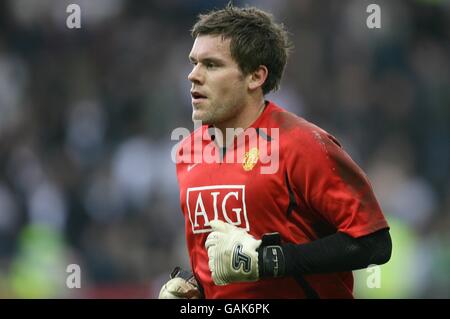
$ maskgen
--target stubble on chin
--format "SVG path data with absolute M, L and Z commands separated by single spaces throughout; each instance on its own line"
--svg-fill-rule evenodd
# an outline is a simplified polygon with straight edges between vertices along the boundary
M 211 123 L 211 115 L 209 114 L 196 114 L 196 111 L 193 111 L 192 116 L 192 120 L 195 121 L 201 121 L 201 124 L 204 125 L 210 125 Z

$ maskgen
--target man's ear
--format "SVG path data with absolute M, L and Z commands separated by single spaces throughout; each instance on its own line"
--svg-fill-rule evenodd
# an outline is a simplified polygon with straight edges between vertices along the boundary
M 260 65 L 257 69 L 249 74 L 249 78 L 248 87 L 250 90 L 254 90 L 260 87 L 262 87 L 266 80 L 268 75 L 268 70 L 266 66 L 264 65 Z

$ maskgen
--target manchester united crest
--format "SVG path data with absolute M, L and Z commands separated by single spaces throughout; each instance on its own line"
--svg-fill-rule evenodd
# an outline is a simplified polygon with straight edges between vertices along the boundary
M 256 148 L 252 148 L 248 153 L 247 151 L 244 155 L 243 162 L 243 167 L 245 171 L 249 171 L 253 169 L 257 162 L 259 158 L 259 150 Z

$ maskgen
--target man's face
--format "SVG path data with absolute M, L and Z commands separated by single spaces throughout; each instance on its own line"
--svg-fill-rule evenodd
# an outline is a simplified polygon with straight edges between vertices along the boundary
M 192 120 L 199 120 L 208 125 L 219 125 L 222 123 L 228 123 L 238 116 L 243 106 L 245 106 L 247 94 L 247 82 L 238 65 L 231 56 L 230 49 L 230 39 L 224 39 L 220 36 L 203 35 L 196 38 L 189 56 L 190 61 L 193 65 L 193 69 L 187 78 L 192 82 L 191 92 L 193 111 Z

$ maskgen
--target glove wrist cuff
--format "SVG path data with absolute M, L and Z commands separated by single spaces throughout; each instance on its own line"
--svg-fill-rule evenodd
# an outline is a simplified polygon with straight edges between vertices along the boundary
M 189 288 L 188 291 L 181 294 L 183 296 L 176 296 L 185 299 L 192 299 L 190 298 L 200 299 L 204 298 L 204 293 L 203 288 L 197 281 L 192 271 L 188 270 L 184 270 L 180 267 L 176 266 L 173 270 L 170 275 L 170 279 L 172 280 L 176 278 L 180 278 L 188 285 L 194 289 Z
M 199 288 L 199 286 L 197 282 L 195 277 L 192 272 L 188 270 L 183 270 L 180 266 L 179 268 L 178 266 L 174 268 L 170 275 L 170 279 L 172 279 L 178 277 L 179 277 L 183 279 L 187 282 L 191 284 L 197 288 Z
M 279 233 L 271 233 L 263 235 L 261 245 L 258 249 L 258 258 L 259 278 L 273 278 L 284 277 L 286 270 L 284 253 L 281 244 L 281 239 Z

